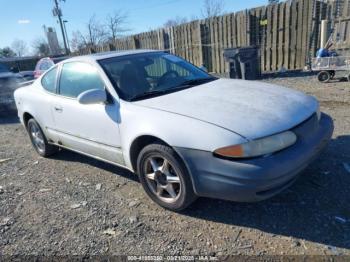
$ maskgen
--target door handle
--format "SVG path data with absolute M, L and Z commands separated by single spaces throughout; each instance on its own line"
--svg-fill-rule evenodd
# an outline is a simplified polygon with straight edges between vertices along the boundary
M 62 107 L 58 106 L 56 106 L 54 107 L 55 111 L 60 112 L 64 111 L 63 110 Z

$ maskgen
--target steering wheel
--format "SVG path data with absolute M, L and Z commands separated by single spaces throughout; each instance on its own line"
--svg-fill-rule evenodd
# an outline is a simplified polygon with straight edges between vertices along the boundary
M 168 80 L 172 78 L 178 78 L 179 76 L 178 72 L 174 70 L 171 70 L 167 72 L 160 77 L 158 81 L 158 86 L 159 86 L 163 84 Z

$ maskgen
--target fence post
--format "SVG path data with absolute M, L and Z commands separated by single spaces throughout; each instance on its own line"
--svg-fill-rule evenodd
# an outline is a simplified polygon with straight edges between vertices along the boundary
M 324 48 L 328 40 L 328 20 L 322 20 L 321 23 L 321 29 L 320 46 L 322 48 Z
M 202 20 L 198 20 L 197 23 L 197 28 L 198 50 L 198 62 L 200 66 L 204 65 L 203 52 L 203 43 L 202 39 L 203 35 L 203 27 Z

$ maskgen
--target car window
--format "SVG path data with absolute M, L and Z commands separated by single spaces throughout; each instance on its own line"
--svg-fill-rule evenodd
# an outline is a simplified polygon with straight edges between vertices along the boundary
M 50 67 L 54 65 L 54 63 L 52 61 L 48 60 L 44 60 L 41 64 L 40 62 L 39 70 L 45 71 L 49 69 Z
M 44 75 L 41 81 L 43 88 L 48 91 L 54 93 L 56 92 L 56 81 L 57 71 L 57 67 L 55 67 Z
M 79 96 L 83 92 L 93 89 L 104 89 L 104 84 L 98 73 L 97 69 L 93 66 L 89 64 L 81 62 L 70 62 L 64 64 L 62 68 L 59 87 L 59 93 L 64 96 L 75 98 Z
M 148 76 L 155 77 L 160 77 L 166 73 L 167 71 L 167 65 L 166 60 L 165 60 L 161 57 L 156 57 L 152 62 L 152 64 L 148 65 L 147 64 L 144 68 L 146 71 Z
M 4 65 L 2 64 L 0 64 L 0 72 L 9 72 L 8 68 Z
M 130 101 L 144 94 L 157 92 L 160 93 L 172 92 L 173 90 L 195 85 L 216 79 L 206 73 L 188 62 L 176 56 L 161 52 L 160 53 L 152 52 L 146 53 L 125 56 L 108 58 L 98 61 L 104 70 L 121 98 Z

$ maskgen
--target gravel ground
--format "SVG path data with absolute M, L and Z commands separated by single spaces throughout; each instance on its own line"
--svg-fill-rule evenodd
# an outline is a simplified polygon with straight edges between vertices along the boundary
M 7 159 L 0 163 L 0 255 L 82 255 L 86 256 L 103 254 L 156 255 L 193 254 L 218 255 L 229 254 L 268 255 L 294 254 L 317 255 L 350 255 L 350 172 L 345 170 L 346 163 L 350 166 L 350 86 L 349 82 L 318 83 L 313 76 L 271 78 L 263 80 L 298 89 L 315 96 L 320 100 L 322 110 L 331 115 L 335 122 L 335 132 L 331 143 L 322 155 L 304 171 L 301 177 L 291 188 L 271 199 L 257 203 L 237 203 L 201 198 L 189 210 L 179 213 L 167 211 L 152 203 L 143 191 L 135 175 L 125 170 L 64 150 L 50 159 L 41 158 L 35 153 L 23 128 L 14 117 L 5 117 L 3 107 L 0 114 L 0 159 Z M 3 91 L 0 97 L 6 97 Z

